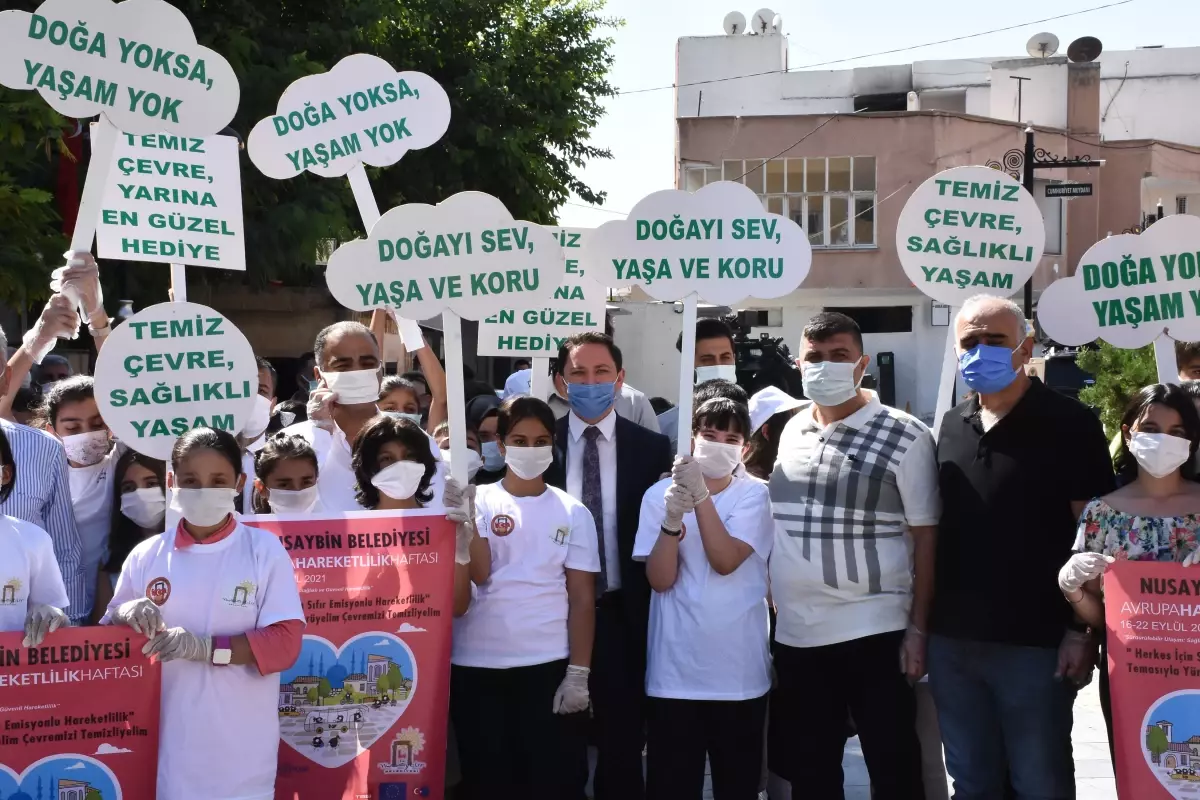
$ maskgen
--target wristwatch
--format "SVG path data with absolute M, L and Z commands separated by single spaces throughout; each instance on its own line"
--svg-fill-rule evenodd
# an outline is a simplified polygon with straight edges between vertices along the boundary
M 230 664 L 232 656 L 231 643 L 231 638 L 228 636 L 214 636 L 212 640 L 212 652 L 211 663 L 215 666 L 226 666 Z

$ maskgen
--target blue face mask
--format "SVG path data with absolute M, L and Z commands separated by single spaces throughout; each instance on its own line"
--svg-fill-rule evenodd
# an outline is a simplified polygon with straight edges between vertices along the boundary
M 574 412 L 582 419 L 595 419 L 601 417 L 614 404 L 615 390 L 615 382 L 593 384 L 573 383 L 567 383 L 568 397 L 568 402 Z
M 505 465 L 505 457 L 500 451 L 498 442 L 494 441 L 482 443 L 481 447 L 483 464 L 483 468 L 489 471 L 497 471 L 503 469 Z
M 421 415 L 419 414 L 394 411 L 385 411 L 384 414 L 395 419 L 406 419 L 421 427 Z
M 959 372 L 968 387 L 979 394 L 991 394 L 1001 391 L 1011 385 L 1021 370 L 1012 366 L 1013 351 L 1001 346 L 980 344 L 959 356 Z

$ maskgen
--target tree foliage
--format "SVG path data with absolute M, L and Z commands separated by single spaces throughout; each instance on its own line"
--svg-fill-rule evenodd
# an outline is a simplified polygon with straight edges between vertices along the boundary
M 380 56 L 398 69 L 427 72 L 447 90 L 452 108 L 450 127 L 441 141 L 429 148 L 410 152 L 393 167 L 368 171 L 381 210 L 406 202 L 436 203 L 462 190 L 484 191 L 501 199 L 516 218 L 551 224 L 557 208 L 573 192 L 588 202 L 602 202 L 603 194 L 587 186 L 574 174 L 588 159 L 611 157 L 609 152 L 590 143 L 590 133 L 603 112 L 600 100 L 615 93 L 605 77 L 613 61 L 605 29 L 618 23 L 600 16 L 600 0 L 347 0 L 335 4 L 310 0 L 178 0 L 203 42 L 227 57 L 238 75 L 243 95 L 233 127 L 244 136 L 258 120 L 274 114 L 280 94 L 298 77 L 328 70 L 343 57 L 360 51 Z M 283 182 L 264 177 L 243 157 L 243 180 L 249 272 L 256 281 L 315 278 L 307 269 L 322 238 L 347 239 L 363 230 L 346 181 L 305 174 Z
M 1080 368 L 1094 376 L 1095 384 L 1080 391 L 1079 400 L 1099 409 L 1106 432 L 1111 437 L 1119 430 L 1122 413 L 1130 398 L 1142 388 L 1158 381 L 1156 364 L 1152 345 L 1137 349 L 1121 349 L 1101 341 L 1098 349 L 1081 352 L 1076 362 Z
M 1146 746 L 1155 757 L 1159 757 L 1169 749 L 1168 741 L 1165 733 L 1162 728 L 1152 724 L 1148 729 Z

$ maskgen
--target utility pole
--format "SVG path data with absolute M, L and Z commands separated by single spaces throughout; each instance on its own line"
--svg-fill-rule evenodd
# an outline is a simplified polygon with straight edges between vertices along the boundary
M 1035 157 L 1038 151 L 1035 147 L 1033 127 L 1029 126 L 1025 130 L 1025 137 L 1023 167 L 1023 187 L 1034 197 L 1034 170 L 1042 169 L 1085 168 L 1102 167 L 1105 163 L 1104 159 L 1093 160 L 1091 156 L 1084 156 L 1072 158 L 1060 158 L 1043 153 L 1046 157 L 1040 160 Z M 1033 293 L 1032 276 L 1024 287 L 1024 310 L 1027 318 L 1033 318 Z
M 1017 122 L 1022 122 L 1023 120 L 1022 116 L 1023 86 L 1023 82 L 1031 80 L 1031 78 L 1023 76 L 1016 76 L 1014 75 L 1009 78 L 1018 81 L 1018 99 Z

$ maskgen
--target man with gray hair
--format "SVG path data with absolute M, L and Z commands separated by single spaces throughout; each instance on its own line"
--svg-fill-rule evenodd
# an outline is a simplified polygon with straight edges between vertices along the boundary
M 974 395 L 942 417 L 937 447 L 939 478 L 943 507 L 939 528 L 935 594 L 930 617 L 929 674 L 949 770 L 958 800 L 1002 797 L 1007 773 L 1018 798 L 1075 798 L 1071 742 L 1072 708 L 1077 688 L 1089 680 L 1095 659 L 1094 639 L 1056 587 L 1056 571 L 1071 554 L 1079 515 L 1089 500 L 1114 490 L 1114 479 L 1103 429 L 1097 417 L 1081 403 L 1052 391 L 1024 371 L 1033 351 L 1032 331 L 1019 307 L 1004 298 L 977 296 L 966 300 L 953 325 L 960 377 Z

